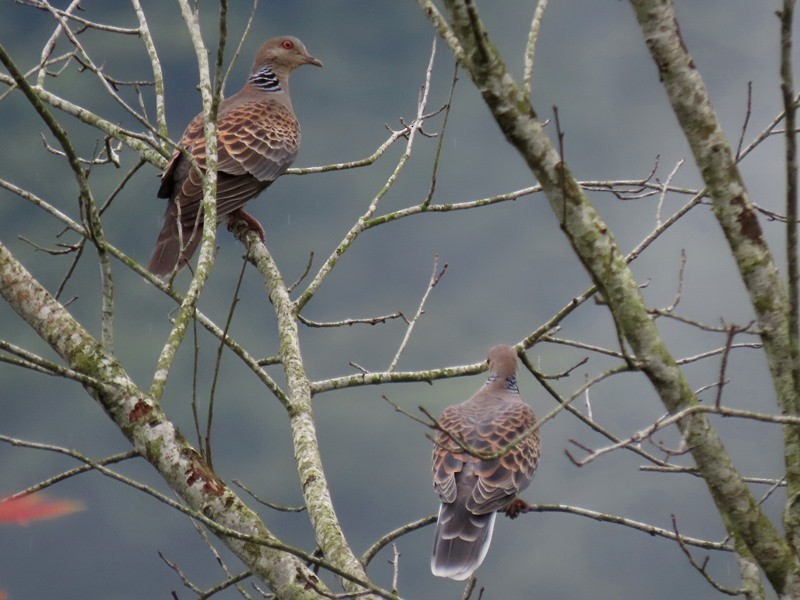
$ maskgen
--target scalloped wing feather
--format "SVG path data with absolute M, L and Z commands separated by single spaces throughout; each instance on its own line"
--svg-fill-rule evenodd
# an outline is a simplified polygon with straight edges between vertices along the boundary
M 300 141 L 300 130 L 294 115 L 286 106 L 269 99 L 240 104 L 233 109 L 220 114 L 218 121 L 218 160 L 217 217 L 219 222 L 256 196 L 289 167 L 296 157 Z M 162 176 L 158 197 L 175 197 L 180 205 L 181 223 L 186 227 L 193 228 L 197 222 L 202 198 L 202 179 L 198 170 L 206 167 L 206 149 L 202 113 L 187 126 L 180 144 L 193 159 L 189 161 L 179 150 L 175 151 Z M 173 189 L 176 184 L 181 185 L 178 190 Z
M 474 463 L 473 471 L 477 477 L 472 493 L 467 500 L 467 509 L 477 515 L 503 509 L 523 490 L 528 486 L 533 476 L 538 462 L 539 448 L 539 436 L 537 431 L 518 444 L 511 452 L 501 458 L 489 461 L 482 461 L 466 453 L 456 451 L 457 446 L 443 431 L 437 434 L 433 455 L 434 487 L 442 502 L 454 502 L 457 495 L 457 475 L 466 463 Z M 535 415 L 530 407 L 516 398 L 510 400 L 499 397 L 490 399 L 484 398 L 477 402 L 474 398 L 464 403 L 450 406 L 442 414 L 439 424 L 452 434 L 461 437 L 470 446 L 481 451 L 496 452 L 501 450 L 535 423 Z

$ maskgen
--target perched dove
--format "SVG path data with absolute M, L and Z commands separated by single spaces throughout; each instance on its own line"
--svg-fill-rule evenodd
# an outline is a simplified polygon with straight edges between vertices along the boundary
M 459 580 L 468 579 L 484 560 L 490 545 L 497 511 L 507 511 L 508 516 L 516 516 L 515 506 L 516 496 L 529 485 L 537 465 L 540 449 L 540 438 L 538 429 L 516 445 L 506 456 L 492 460 L 481 460 L 461 450 L 455 441 L 442 431 L 436 435 L 432 464 L 434 488 L 441 501 L 430 568 L 434 575 Z M 516 380 L 517 354 L 511 346 L 499 345 L 491 348 L 488 357 L 490 378 L 473 396 L 464 402 L 446 407 L 438 421 L 443 429 L 472 449 L 482 452 L 499 452 L 537 422 L 531 408 L 521 400 Z
M 309 55 L 303 43 L 295 37 L 283 36 L 267 40 L 257 52 L 249 77 L 240 91 L 220 103 L 218 110 L 218 155 L 217 218 L 219 223 L 236 211 L 264 240 L 264 230 L 256 219 L 243 211 L 243 205 L 266 188 L 292 164 L 300 145 L 300 130 L 294 114 L 289 92 L 289 73 L 303 64 L 322 66 L 320 61 Z M 162 176 L 158 197 L 169 199 L 165 217 L 148 268 L 154 275 L 163 276 L 185 266 L 200 243 L 203 218 L 202 207 L 202 179 L 196 168 L 205 171 L 206 151 L 203 116 L 199 113 L 187 127 Z

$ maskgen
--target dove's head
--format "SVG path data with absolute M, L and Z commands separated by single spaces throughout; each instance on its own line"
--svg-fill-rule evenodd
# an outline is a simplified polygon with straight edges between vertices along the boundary
M 515 376 L 518 364 L 517 353 L 513 347 L 506 345 L 496 345 L 490 349 L 487 360 L 488 365 L 491 373 L 499 378 L 504 379 Z
M 278 75 L 286 75 L 297 67 L 308 64 L 320 67 L 323 66 L 322 62 L 310 55 L 301 41 L 293 36 L 280 36 L 269 39 L 263 43 L 256 55 L 252 69 L 254 73 L 266 67 L 272 70 Z

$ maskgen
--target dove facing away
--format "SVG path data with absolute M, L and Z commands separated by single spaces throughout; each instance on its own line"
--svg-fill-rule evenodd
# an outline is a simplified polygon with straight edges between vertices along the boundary
M 299 149 L 300 131 L 292 106 L 289 90 L 289 73 L 303 64 L 322 66 L 321 62 L 309 54 L 301 41 L 291 35 L 268 39 L 258 50 L 247 80 L 240 91 L 219 103 L 217 120 L 218 142 L 217 221 L 221 222 L 233 213 L 238 213 L 264 240 L 264 230 L 255 218 L 244 211 L 242 207 L 266 188 L 292 164 Z M 201 172 L 206 172 L 206 146 L 202 112 L 187 127 L 162 176 L 158 197 L 169 199 L 162 226 L 147 269 L 157 276 L 164 276 L 185 266 L 200 244 L 203 219 L 201 203 L 203 195 Z
M 468 579 L 484 560 L 490 545 L 497 512 L 502 510 L 512 517 L 519 513 L 514 507 L 518 494 L 528 486 L 535 472 L 540 452 L 540 438 L 538 428 L 502 457 L 491 460 L 482 460 L 462 450 L 452 438 L 442 431 L 438 431 L 435 441 L 432 464 L 434 489 L 441 500 L 431 561 L 431 570 L 434 575 L 459 580 Z M 438 421 L 443 429 L 472 449 L 488 453 L 499 452 L 537 423 L 534 412 L 520 397 L 516 379 L 517 353 L 511 346 L 499 345 L 491 348 L 487 360 L 490 371 L 489 379 L 469 400 L 446 407 Z

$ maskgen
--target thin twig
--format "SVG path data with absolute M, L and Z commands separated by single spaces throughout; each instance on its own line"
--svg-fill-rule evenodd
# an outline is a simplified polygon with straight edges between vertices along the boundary
M 309 255 L 309 259 L 304 270 L 295 282 L 287 286 L 287 292 L 290 293 L 307 277 L 313 264 L 314 254 L 312 250 Z
M 406 534 L 434 523 L 438 520 L 436 515 L 430 515 L 402 526 L 384 535 L 371 545 L 362 555 L 360 559 L 364 565 L 368 565 L 377 554 L 388 544 L 393 542 Z
M 670 183 L 679 169 L 685 162 L 682 157 L 676 164 L 672 171 L 669 173 L 667 178 L 664 183 L 659 195 L 659 199 L 657 204 L 656 217 L 656 222 L 657 226 L 661 226 L 661 217 L 662 209 L 666 194 L 670 187 Z
M 469 600 L 474 590 L 477 583 L 477 577 L 473 575 L 470 577 L 462 595 L 462 600 Z M 483 590 L 482 588 L 479 596 L 479 600 L 480 600 L 480 595 L 482 595 Z
M 708 557 L 704 560 L 702 564 L 697 563 L 686 546 L 683 536 L 678 531 L 675 514 L 671 518 L 676 540 L 681 550 L 687 558 L 692 566 L 719 592 L 732 596 L 737 596 L 743 594 L 745 590 L 739 589 L 737 590 L 728 588 L 718 583 L 707 571 Z
M 743 122 L 739 139 L 737 145 L 736 154 L 735 154 L 737 162 L 741 159 L 742 148 L 747 129 L 752 113 L 752 81 L 747 81 L 746 106 L 745 117 Z
M 302 512 L 306 510 L 306 506 L 296 506 L 296 507 L 281 505 L 265 500 L 254 493 L 239 480 L 233 478 L 232 482 L 243 490 L 254 499 L 258 503 L 278 511 L 285 512 Z
M 222 589 L 233 585 L 245 600 L 252 600 L 250 596 L 240 584 L 238 577 L 232 573 L 230 569 L 222 557 L 211 539 L 208 530 L 195 520 L 190 520 L 196 532 L 201 538 L 228 579 L 217 586 L 215 586 L 206 592 L 205 596 L 208 597 L 214 593 L 210 590 L 214 590 L 223 585 Z
M 384 142 L 370 155 L 362 159 L 347 162 L 301 168 L 292 167 L 287 169 L 283 174 L 294 175 L 301 175 L 316 174 L 366 167 L 375 163 L 393 144 L 399 140 L 407 137 L 407 130 L 393 131 L 385 142 Z
M 705 549 L 729 552 L 734 550 L 732 546 L 726 543 L 711 541 L 677 534 L 673 531 L 619 516 L 563 504 L 526 504 L 526 506 L 520 509 L 520 514 L 526 514 L 532 512 L 561 512 L 585 517 L 593 520 L 620 525 L 646 533 L 652 536 L 656 536 L 675 541 L 680 538 L 684 544 Z
M 532 96 L 533 73 L 534 69 L 535 52 L 542 21 L 548 4 L 548 0 L 538 0 L 530 28 L 524 57 L 523 92 L 524 100 L 530 104 Z
M 396 544 L 393 543 L 392 546 L 393 554 L 393 558 L 389 562 L 393 568 L 392 584 L 392 588 L 391 588 L 394 593 L 398 593 L 399 566 L 399 562 L 400 554 L 397 548 Z
M 92 388 L 98 388 L 102 385 L 98 380 L 90 376 L 62 366 L 56 363 L 47 360 L 33 353 L 4 340 L 0 340 L 0 350 L 9 352 L 18 357 L 18 359 L 0 355 L 0 362 L 4 362 L 53 376 L 57 376 L 76 381 L 81 384 Z
M 215 394 L 221 367 L 222 353 L 226 345 L 220 340 L 217 349 L 211 386 L 209 394 L 209 401 L 206 426 L 205 441 L 205 445 L 206 459 L 209 465 L 212 466 L 211 433 L 214 412 Z M 247 263 L 246 257 L 242 262 L 242 266 L 237 281 L 226 320 L 223 330 L 223 339 L 227 336 L 232 322 L 236 307 L 239 302 L 239 296 Z
M 445 106 L 444 115 L 441 128 L 439 132 L 436 152 L 433 161 L 430 186 L 427 194 L 421 205 L 424 208 L 430 205 L 436 189 L 437 177 L 445 135 L 446 128 L 453 103 L 454 92 L 458 81 L 458 63 L 455 61 L 453 75 L 448 100 Z
M 356 325 L 357 324 L 368 324 L 370 325 L 383 324 L 390 320 L 401 318 L 408 324 L 408 321 L 402 312 L 398 311 L 390 314 L 373 317 L 354 318 L 338 321 L 324 322 L 314 321 L 298 314 L 298 320 L 308 327 L 319 328 L 332 328 Z
M 739 409 L 734 409 L 722 406 L 712 406 L 696 404 L 671 415 L 664 415 L 648 426 L 625 439 L 619 440 L 608 446 L 592 450 L 574 440 L 569 440 L 575 445 L 587 452 L 587 456 L 582 459 L 577 459 L 567 451 L 565 451 L 570 460 L 577 466 L 583 466 L 608 453 L 618 449 L 632 446 L 650 438 L 656 432 L 676 423 L 689 415 L 697 413 L 714 414 L 726 417 L 738 418 L 767 423 L 800 425 L 800 416 L 790 415 L 774 415 Z M 683 453 L 682 450 L 676 453 Z
M 729 327 L 726 337 L 726 341 L 722 355 L 719 375 L 718 379 L 717 392 L 715 400 L 715 405 L 718 409 L 721 406 L 723 390 L 726 383 L 725 376 L 729 357 L 735 336 L 743 330 L 747 330 L 753 323 L 751 322 L 750 324 L 742 329 L 733 325 Z
M 688 474 L 697 477 L 699 477 L 696 467 L 690 466 L 668 465 L 663 466 L 657 465 L 643 465 L 638 468 L 645 472 Z M 781 487 L 786 485 L 785 479 L 764 478 L 756 477 L 743 477 L 743 480 L 748 483 Z
M 221 81 L 221 88 L 224 92 L 225 85 L 240 54 L 243 47 L 244 43 L 248 36 L 251 28 L 254 21 L 258 5 L 258 0 L 252 0 L 252 8 L 243 32 L 229 65 Z
M 198 595 L 202 594 L 202 590 L 191 581 L 183 572 L 177 564 L 167 559 L 163 553 L 159 550 L 157 553 L 159 557 L 172 571 L 176 573 L 184 586 L 193 592 Z
M 48 478 L 14 494 L 10 498 L 16 498 L 32 494 L 52 486 L 60 482 L 78 475 L 94 470 L 94 467 L 87 465 L 82 465 Z M 114 464 L 138 457 L 139 453 L 135 450 L 131 450 L 97 460 L 96 463 L 104 466 Z
M 415 326 L 418 321 L 424 313 L 424 307 L 432 291 L 439 282 L 445 273 L 448 266 L 446 263 L 440 270 L 438 265 L 439 255 L 434 256 L 432 271 L 427 287 L 421 299 L 417 310 L 408 323 L 404 336 L 394 356 L 386 370 L 389 374 L 394 371 L 399 360 L 409 341 Z

